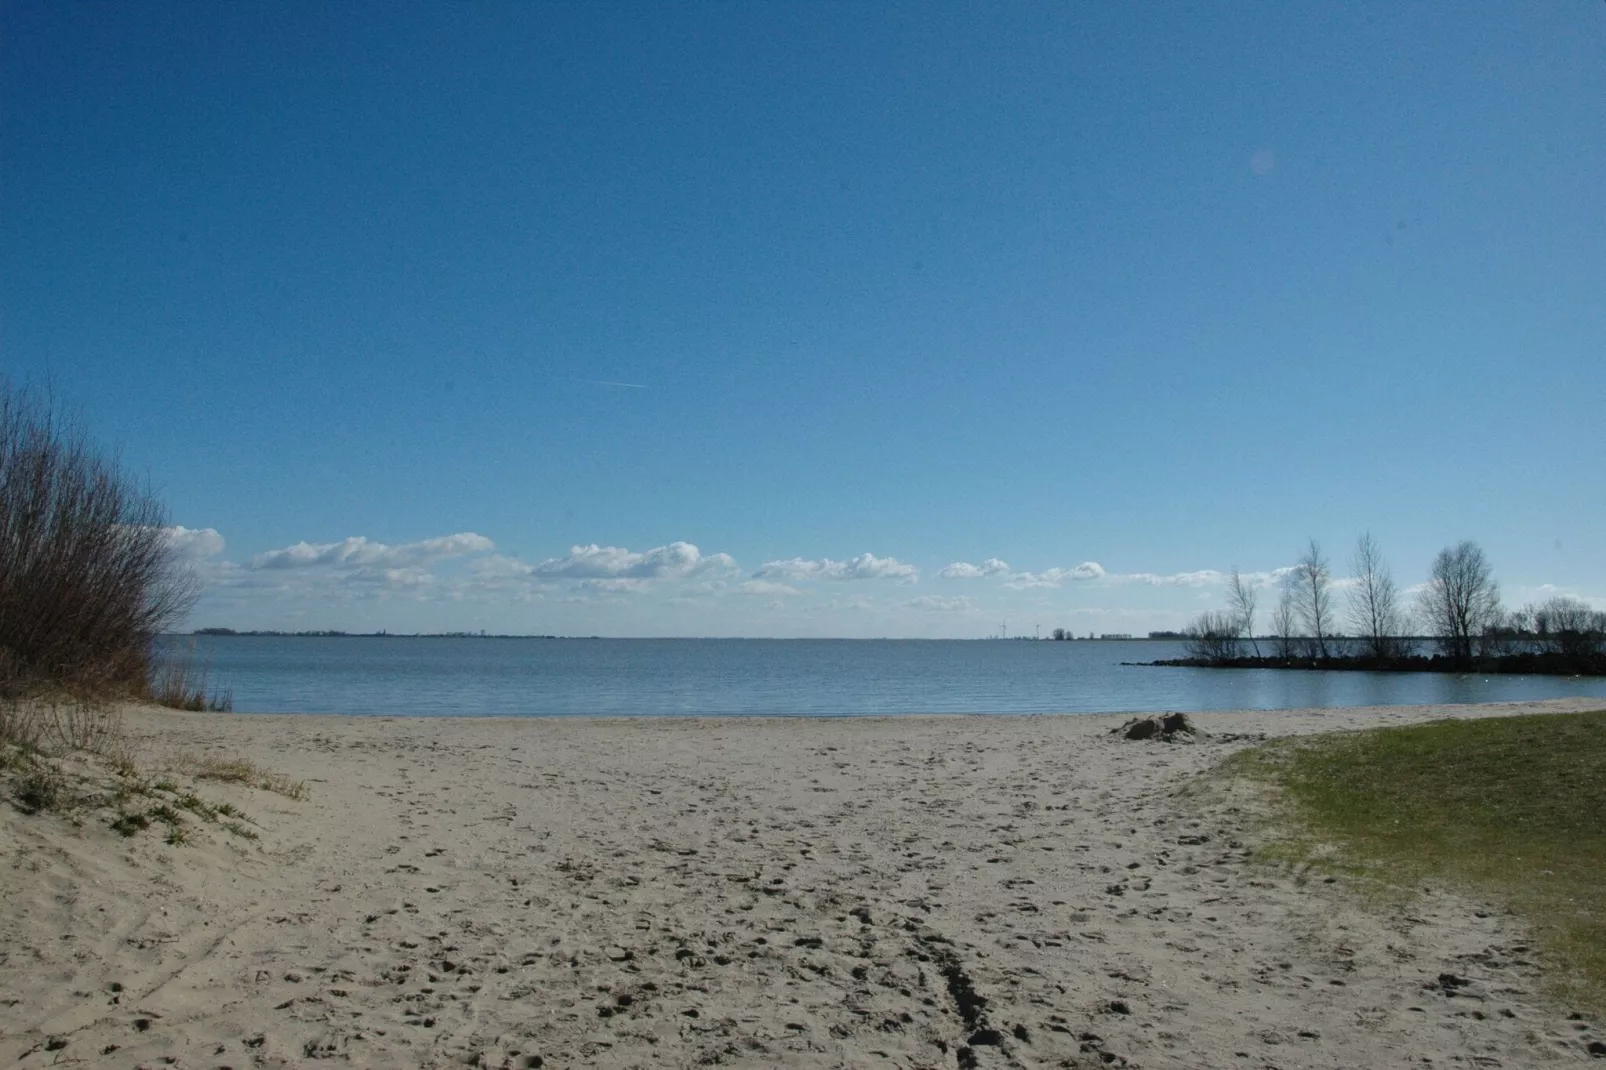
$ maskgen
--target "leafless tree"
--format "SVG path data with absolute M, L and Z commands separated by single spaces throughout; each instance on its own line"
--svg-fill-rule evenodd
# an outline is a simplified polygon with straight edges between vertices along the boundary
M 1237 624 L 1239 634 L 1247 638 L 1252 645 L 1257 658 L 1261 656 L 1254 630 L 1257 600 L 1257 594 L 1251 585 L 1243 579 L 1237 567 L 1232 570 L 1228 590 L 1229 612 Z
M 1325 658 L 1329 654 L 1327 641 L 1334 633 L 1330 568 L 1315 539 L 1311 539 L 1305 552 L 1301 555 L 1288 579 L 1293 596 L 1294 609 L 1310 638 L 1311 653 L 1315 656 Z
M 1356 634 L 1365 639 L 1367 656 L 1380 660 L 1389 660 L 1400 653 L 1401 614 L 1398 602 L 1398 590 L 1377 542 L 1369 532 L 1359 537 L 1351 566 L 1356 585 L 1349 590 L 1349 617 Z
M 1239 621 L 1229 612 L 1208 611 L 1196 618 L 1186 631 L 1188 656 L 1216 664 L 1224 663 L 1238 656 Z
M 51 404 L 0 379 L 0 695 L 40 686 L 81 689 L 143 689 L 148 680 L 155 637 L 180 618 L 194 597 L 193 580 L 178 558 L 167 529 L 166 511 L 153 495 L 92 446 L 77 424 L 62 418 Z
M 1441 648 L 1447 655 L 1461 662 L 1470 663 L 1476 640 L 1501 621 L 1501 611 L 1498 590 L 1491 568 L 1481 547 L 1467 539 L 1453 547 L 1446 547 L 1435 557 L 1428 582 L 1419 594 L 1418 607 L 1421 618 L 1430 633 L 1438 637 Z
M 1297 644 L 1297 628 L 1295 616 L 1293 591 L 1285 585 L 1281 593 L 1278 604 L 1272 615 L 1272 630 L 1275 637 L 1277 656 L 1285 661 L 1291 659 L 1295 656 Z

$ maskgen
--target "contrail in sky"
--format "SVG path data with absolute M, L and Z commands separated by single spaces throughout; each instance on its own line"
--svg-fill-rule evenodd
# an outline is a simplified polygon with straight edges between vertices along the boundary
M 636 389 L 648 389 L 647 385 L 626 382 L 582 379 L 577 381 L 585 384 L 602 386 L 606 387 Z

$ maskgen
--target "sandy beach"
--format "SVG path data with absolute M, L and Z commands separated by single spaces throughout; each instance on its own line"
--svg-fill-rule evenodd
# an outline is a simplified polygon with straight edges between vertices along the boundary
M 168 846 L 153 832 L 123 840 L 103 822 L 0 811 L 0 1065 L 291 1067 L 333 1059 L 360 1066 L 1239 1067 L 1518 1067 L 1585 1062 L 1599 1027 L 1545 1001 L 1520 920 L 1431 886 L 1405 908 L 1368 908 L 1343 881 L 1256 864 L 1253 801 L 1202 785 L 1198 777 L 1255 737 L 1470 716 L 1596 708 L 1594 700 L 1534 704 L 1204 714 L 1196 719 L 1213 737 L 1195 745 L 1124 742 L 1108 735 L 1124 716 L 920 717 L 849 719 L 431 719 L 187 714 L 134 708 L 128 722 L 152 763 L 183 753 L 240 756 L 308 783 L 305 801 L 231 784 L 201 783 L 201 795 L 238 806 L 257 824 L 255 843 L 201 827 L 190 845 Z

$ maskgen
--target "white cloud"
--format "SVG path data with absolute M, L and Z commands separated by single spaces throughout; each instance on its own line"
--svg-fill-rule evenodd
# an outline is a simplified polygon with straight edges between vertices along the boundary
M 492 554 L 475 560 L 469 564 L 470 571 L 476 576 L 488 579 L 502 579 L 526 577 L 534 573 L 535 567 L 514 557 L 501 554 Z
M 1106 584 L 1123 584 L 1159 587 L 1202 588 L 1226 584 L 1231 574 L 1213 569 L 1163 574 L 1149 572 L 1117 573 L 1108 572 L 1099 562 L 1087 561 L 1071 568 L 1057 567 L 1038 572 L 1011 572 L 1003 587 L 1014 590 L 1058 588 L 1069 582 L 1101 581 Z M 1293 570 L 1290 566 L 1264 572 L 1240 573 L 1241 579 L 1250 587 L 1270 587 L 1278 585 Z M 1351 580 L 1334 580 L 1334 587 L 1346 586 Z
M 1167 574 L 1141 573 L 1117 574 L 1109 577 L 1116 582 L 1142 584 L 1152 586 L 1179 587 L 1199 587 L 1223 583 L 1229 577 L 1220 571 L 1207 569 L 1194 572 Z
M 630 593 L 639 592 L 646 589 L 650 586 L 651 580 L 644 578 L 620 577 L 609 578 L 589 579 L 581 581 L 579 585 L 582 589 L 611 593 Z
M 736 585 L 733 589 L 736 594 L 752 596 L 794 596 L 803 594 L 800 590 L 789 585 L 761 579 L 751 579 Z
M 1002 587 L 1012 590 L 1057 589 L 1067 584 L 1098 581 L 1104 584 L 1127 584 L 1161 587 L 1202 588 L 1225 584 L 1230 574 L 1213 569 L 1165 574 L 1147 572 L 1111 573 L 1096 561 L 1085 561 L 1073 567 L 1055 567 L 1039 571 L 1014 571 L 1002 559 L 990 558 L 979 564 L 955 562 L 942 569 L 939 576 L 950 579 L 1002 578 Z M 1269 587 L 1278 585 L 1294 569 L 1283 567 L 1264 572 L 1240 573 L 1244 582 L 1253 587 Z M 1335 586 L 1343 587 L 1348 581 L 1334 580 Z
M 719 552 L 703 558 L 696 570 L 697 574 L 719 573 L 730 574 L 738 573 L 741 569 L 736 560 L 729 553 Z
M 1542 602 L 1558 597 L 1572 598 L 1583 602 L 1593 610 L 1606 610 L 1606 598 L 1585 594 L 1576 588 L 1559 586 L 1553 583 L 1546 582 L 1533 586 L 1515 586 L 1510 588 L 1514 605 Z
M 953 562 L 939 572 L 939 577 L 951 579 L 975 579 L 1010 573 L 1010 568 L 1007 563 L 997 558 L 988 558 L 979 565 L 963 562 Z
M 965 596 L 949 597 L 930 595 L 916 598 L 904 603 L 907 607 L 920 610 L 940 612 L 962 612 L 971 609 L 971 600 Z
M 399 568 L 363 567 L 343 572 L 339 582 L 358 585 L 381 586 L 404 588 L 415 588 L 429 585 L 435 583 L 435 577 L 426 569 L 416 566 Z
M 892 579 L 905 583 L 918 582 L 918 570 L 915 566 L 900 562 L 891 557 L 878 558 L 868 552 L 846 561 L 827 559 L 814 560 L 797 558 L 767 562 L 754 575 L 755 579 L 825 580 L 844 580 Z
M 738 566 L 729 554 L 719 553 L 704 557 L 697 546 L 678 540 L 668 545 L 637 553 L 620 547 L 589 545 L 571 547 L 568 556 L 544 560 L 530 570 L 536 576 L 582 579 L 672 579 L 713 571 L 731 571 Z
M 350 537 L 335 543 L 312 544 L 304 541 L 288 547 L 255 555 L 250 566 L 255 569 L 294 569 L 323 566 L 341 569 L 364 568 L 403 568 L 440 560 L 491 552 L 496 548 L 492 540 L 474 533 L 459 533 L 395 546 L 372 541 L 364 537 Z
M 178 554 L 196 558 L 217 556 L 222 553 L 225 547 L 225 540 L 217 530 L 212 528 L 198 529 L 189 529 L 182 526 L 174 526 L 166 529 L 169 543 Z
M 1099 562 L 1088 561 L 1069 568 L 1057 567 L 1039 572 L 1014 572 L 1004 586 L 1010 589 L 1058 588 L 1068 582 L 1079 582 L 1103 579 L 1109 575 Z

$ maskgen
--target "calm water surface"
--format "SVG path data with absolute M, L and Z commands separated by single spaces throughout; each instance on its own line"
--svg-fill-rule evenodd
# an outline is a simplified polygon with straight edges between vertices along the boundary
M 860 715 L 926 713 L 1010 713 L 1249 709 L 1507 701 L 1577 696 L 1606 696 L 1606 679 L 1594 678 L 1159 668 L 1121 664 L 1182 656 L 1180 643 L 1147 641 L 1067 642 L 873 640 L 692 640 L 199 637 L 194 644 L 215 685 L 232 690 L 236 711 L 452 716 L 475 715 Z

